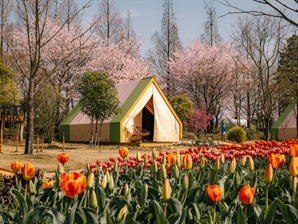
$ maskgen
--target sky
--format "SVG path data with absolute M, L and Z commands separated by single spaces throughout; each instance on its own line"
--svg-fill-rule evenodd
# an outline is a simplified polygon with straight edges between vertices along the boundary
M 141 54 L 144 55 L 149 48 L 153 48 L 150 42 L 150 38 L 156 31 L 161 32 L 161 22 L 164 10 L 163 7 L 164 0 L 113 0 L 115 6 L 123 16 L 125 18 L 128 10 L 130 11 L 133 28 L 137 35 L 139 35 L 144 42 L 141 48 Z M 188 43 L 194 41 L 204 33 L 204 24 L 207 20 L 207 16 L 205 8 L 204 9 L 205 4 L 203 0 L 173 0 L 173 8 L 179 33 L 179 37 L 184 47 L 188 46 Z M 229 41 L 231 32 L 231 24 L 236 22 L 237 17 L 242 16 L 238 14 L 222 16 L 228 13 L 231 9 L 217 2 L 213 2 L 213 6 L 215 7 L 218 17 L 217 21 L 218 31 L 224 41 Z M 99 11 L 99 6 L 102 0 L 94 0 L 92 6 L 87 9 L 83 19 L 83 24 L 88 24 L 94 15 Z M 241 6 L 246 9 L 260 7 L 251 0 L 229 0 L 234 4 Z M 80 6 L 88 1 L 86 0 L 74 0 Z M 209 0 L 205 1 L 209 4 Z M 286 0 L 285 2 L 291 2 Z

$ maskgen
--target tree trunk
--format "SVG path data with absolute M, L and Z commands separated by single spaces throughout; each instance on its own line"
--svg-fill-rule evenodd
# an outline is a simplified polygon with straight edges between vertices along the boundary
M 25 153 L 23 154 L 33 154 L 34 133 L 34 80 L 35 82 L 34 78 L 31 78 L 31 81 L 29 81 L 29 89 L 27 105 L 28 110 L 27 113 L 27 132 L 25 148 Z

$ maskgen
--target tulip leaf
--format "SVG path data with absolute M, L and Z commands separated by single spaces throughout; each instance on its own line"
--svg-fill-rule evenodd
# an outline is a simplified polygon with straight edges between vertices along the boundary
M 156 219 L 155 223 L 160 224 L 165 224 L 169 223 L 161 207 L 156 201 L 152 200 L 150 200 L 150 206 L 153 210 L 154 216 Z
M 189 172 L 188 175 L 189 186 L 188 189 L 192 189 L 193 185 L 195 181 L 194 179 L 193 172 Z
M 265 224 L 264 215 L 264 213 L 259 205 L 257 205 L 257 204 L 253 206 L 254 212 L 256 215 L 258 222 L 262 224 Z
M 12 194 L 14 197 L 14 198 L 18 204 L 21 210 L 21 215 L 24 216 L 25 216 L 28 211 L 28 207 L 25 199 L 23 195 L 16 189 L 11 189 Z
M 224 201 L 220 200 L 218 202 L 220 212 L 223 217 L 227 216 L 229 213 L 229 208 L 228 206 Z
M 90 208 L 82 208 L 83 211 L 87 220 L 87 223 L 98 223 L 99 216 L 98 215 L 95 210 L 94 210 Z
M 22 223 L 26 224 L 27 223 L 38 223 L 41 218 L 43 211 L 44 213 L 45 207 L 43 206 L 41 207 L 39 207 L 31 209 L 24 217 L 22 221 Z
M 172 213 L 179 213 L 177 214 L 181 215 L 183 206 L 182 205 L 179 200 L 178 200 L 175 198 L 171 197 L 167 202 L 167 204 L 170 208 Z
M 195 203 L 191 203 L 187 205 L 187 210 L 186 223 L 200 223 L 200 218 L 201 218 L 199 210 L 196 204 Z
M 75 216 L 78 203 L 78 200 L 72 207 L 70 213 L 67 215 L 65 223 L 75 223 Z
M 290 214 L 288 210 L 289 209 L 288 206 L 287 206 L 283 203 L 282 202 L 280 199 L 277 199 L 278 203 L 278 206 L 281 211 L 283 218 L 284 219 L 286 223 L 296 223 L 292 215 L 292 211 Z
M 197 175 L 197 181 L 198 183 L 202 183 L 203 180 L 205 175 L 205 170 L 204 169 L 200 169 Z
M 160 196 L 160 192 L 158 191 L 159 190 L 151 186 L 148 186 L 148 199 L 158 199 L 162 196 Z
M 187 192 L 187 197 L 185 203 L 185 204 L 194 203 L 196 200 L 198 195 L 199 197 L 201 192 L 202 191 L 200 191 L 202 187 L 195 187 L 197 188 L 189 189 Z
M 47 214 L 49 214 L 52 218 L 52 224 L 55 224 L 64 223 L 65 220 L 65 216 L 61 213 L 58 211 L 53 209 L 51 210 L 47 210 Z
M 237 223 L 237 217 L 234 211 L 231 211 L 227 217 L 225 219 L 224 224 L 232 224 Z
M 278 201 L 276 200 L 274 200 L 265 211 L 264 218 L 266 224 L 271 224 L 273 221 L 275 214 L 276 209 L 278 204 Z
M 95 189 L 96 194 L 97 198 L 98 205 L 101 213 L 102 213 L 105 207 L 106 197 L 105 191 L 98 185 L 97 185 Z
M 87 223 L 87 220 L 83 210 L 81 209 L 83 208 L 77 208 L 75 212 L 75 223 L 80 223 L 84 224 L 82 223 Z

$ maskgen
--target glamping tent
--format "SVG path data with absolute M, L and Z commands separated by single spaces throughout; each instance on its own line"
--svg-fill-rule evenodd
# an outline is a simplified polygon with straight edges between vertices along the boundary
M 296 138 L 296 117 L 297 105 L 290 104 L 284 111 L 274 124 L 272 125 L 271 130 L 271 138 L 276 140 L 280 140 L 281 141 L 287 139 L 291 139 Z
M 126 83 L 117 84 L 116 86 L 122 112 L 103 122 L 101 136 L 101 142 L 120 143 L 130 142 L 134 140 L 145 140 L 149 142 L 178 142 L 182 140 L 182 124 L 154 78 L 150 77 L 139 80 Z M 61 124 L 60 129 L 60 137 L 64 136 L 66 142 L 88 142 L 90 138 L 90 118 L 81 111 L 82 105 L 79 101 L 71 112 Z M 95 128 L 95 123 L 92 127 Z

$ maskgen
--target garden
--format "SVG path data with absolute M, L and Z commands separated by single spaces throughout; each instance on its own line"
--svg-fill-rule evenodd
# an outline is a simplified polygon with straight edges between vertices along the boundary
M 11 161 L 11 168 L 15 174 L 12 178 L 5 177 L 4 186 L 1 190 L 1 198 L 2 202 L 0 223 L 156 223 L 160 224 L 169 223 L 264 223 L 298 223 L 298 200 L 296 191 L 298 170 L 298 140 L 293 139 L 281 142 L 271 141 L 256 141 L 249 144 L 211 145 L 199 145 L 179 150 L 160 151 L 152 148 L 146 155 L 137 150 L 133 156 L 127 147 L 118 147 L 119 158 L 110 158 L 104 161 L 96 160 L 86 164 L 86 168 L 81 172 L 65 170 L 65 166 L 71 160 L 67 152 L 57 153 L 57 168 L 51 178 L 47 177 L 46 173 L 37 171 L 33 163 L 29 162 L 22 165 L 22 161 Z

